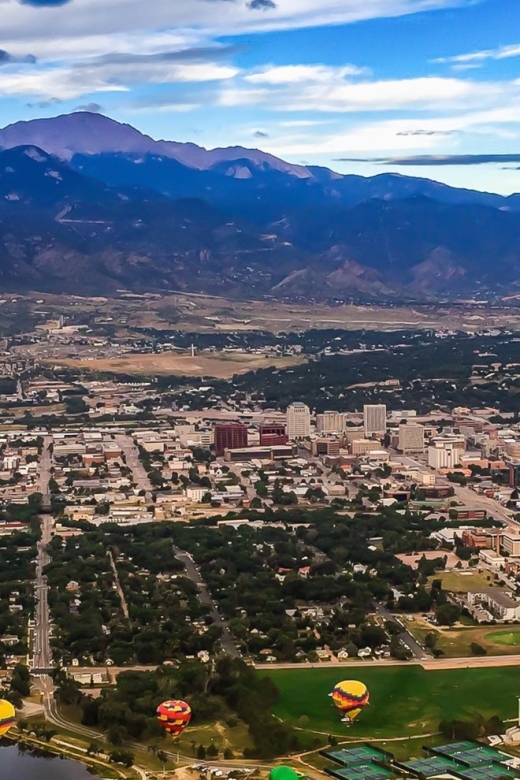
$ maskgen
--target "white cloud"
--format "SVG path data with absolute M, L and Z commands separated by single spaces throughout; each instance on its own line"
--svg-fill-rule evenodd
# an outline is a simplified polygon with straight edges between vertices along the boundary
M 253 87 L 234 83 L 224 86 L 218 97 L 218 105 L 229 107 L 243 105 L 268 107 L 280 111 L 308 111 L 338 113 L 373 111 L 394 111 L 408 109 L 425 110 L 453 108 L 457 109 L 482 105 L 483 101 L 498 99 L 508 92 L 509 87 L 500 83 L 478 82 L 453 78 L 425 77 L 410 79 L 349 82 L 338 73 L 338 69 L 319 66 L 319 78 L 310 77 L 307 81 L 300 79 L 302 72 L 297 70 L 298 78 L 290 81 L 290 69 L 281 69 L 288 72 L 278 81 L 262 82 L 260 86 L 256 86 L 257 76 L 246 76 L 244 82 L 256 79 Z M 263 74 L 274 78 L 277 69 Z
M 56 98 L 60 100 L 76 99 L 84 95 L 105 92 L 129 92 L 133 84 L 138 83 L 168 84 L 206 82 L 224 80 L 234 77 L 238 72 L 235 68 L 214 63 L 174 63 L 166 61 L 157 61 L 137 63 L 119 63 L 97 64 L 88 61 L 71 66 L 60 66 L 38 70 L 3 68 L 0 72 L 0 93 L 13 96 L 17 95 L 40 99 Z
M 338 68 L 321 65 L 296 65 L 283 66 L 268 66 L 259 71 L 250 74 L 244 77 L 244 81 L 255 84 L 279 85 L 309 83 L 326 83 L 334 79 L 344 79 L 348 77 L 366 75 L 369 70 L 349 64 Z
M 276 8 L 262 14 L 254 13 L 249 9 L 245 0 L 146 0 L 74 0 L 69 4 L 53 8 L 37 8 L 11 0 L 4 0 L 2 14 L 2 36 L 5 43 L 19 40 L 36 44 L 48 38 L 53 40 L 128 32 L 190 28 L 207 31 L 211 34 L 223 34 L 299 28 L 328 24 L 350 23 L 362 20 L 411 14 L 435 9 L 465 5 L 468 0 L 277 0 Z
M 468 142 L 471 137 L 473 143 L 483 139 L 489 144 L 498 138 L 517 139 L 520 122 L 520 101 L 510 107 L 498 108 L 428 118 L 422 117 L 376 121 L 367 123 L 357 122 L 346 130 L 315 134 L 311 131 L 297 136 L 282 133 L 267 139 L 262 145 L 265 150 L 279 156 L 295 160 L 303 156 L 321 156 L 331 158 L 340 155 L 348 156 L 362 153 L 370 153 L 374 156 L 383 156 L 401 152 L 410 154 L 424 152 L 449 154 L 468 151 Z M 515 127 L 515 131 L 507 131 L 510 127 Z
M 511 44 L 498 47 L 494 49 L 486 49 L 457 55 L 450 57 L 438 58 L 432 61 L 438 63 L 445 63 L 450 64 L 465 65 L 469 67 L 478 67 L 487 60 L 501 60 L 520 56 L 520 44 Z

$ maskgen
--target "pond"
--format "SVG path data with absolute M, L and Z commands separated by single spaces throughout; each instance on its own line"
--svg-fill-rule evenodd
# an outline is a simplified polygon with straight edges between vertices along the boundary
M 88 772 L 87 768 L 78 763 L 51 756 L 47 757 L 19 750 L 17 746 L 2 747 L 0 749 L 0 780 L 93 780 L 93 775 Z

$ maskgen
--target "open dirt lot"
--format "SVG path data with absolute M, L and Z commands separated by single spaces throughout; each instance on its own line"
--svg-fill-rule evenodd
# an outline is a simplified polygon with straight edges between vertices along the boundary
M 234 375 L 272 366 L 285 368 L 302 363 L 303 359 L 293 357 L 275 358 L 258 355 L 219 353 L 191 356 L 171 353 L 161 354 L 126 354 L 112 358 L 70 359 L 50 360 L 49 363 L 95 372 L 158 375 L 205 376 L 226 379 Z
M 417 569 L 420 561 L 423 557 L 427 560 L 433 560 L 445 557 L 447 558 L 446 568 L 450 569 L 456 566 L 460 559 L 454 553 L 441 550 L 432 550 L 414 554 L 400 554 L 396 556 L 398 558 L 405 564 L 414 569 Z M 468 566 L 468 562 L 462 561 L 462 567 L 465 568 Z

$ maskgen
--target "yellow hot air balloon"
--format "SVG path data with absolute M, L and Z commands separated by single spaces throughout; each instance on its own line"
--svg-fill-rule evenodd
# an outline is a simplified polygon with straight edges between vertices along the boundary
M 363 682 L 352 680 L 340 682 L 336 685 L 330 695 L 336 708 L 342 713 L 346 722 L 353 722 L 358 716 L 364 707 L 368 706 L 369 700 L 369 693 L 367 687 Z
M 0 700 L 0 737 L 2 737 L 7 733 L 14 723 L 15 719 L 16 713 L 15 709 L 11 703 L 5 700 Z

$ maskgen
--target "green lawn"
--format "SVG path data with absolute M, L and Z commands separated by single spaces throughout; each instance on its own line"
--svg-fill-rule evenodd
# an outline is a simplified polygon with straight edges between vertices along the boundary
M 281 692 L 274 710 L 276 715 L 306 729 L 338 735 L 351 739 L 404 737 L 435 732 L 441 720 L 463 717 L 479 712 L 485 716 L 499 715 L 502 719 L 513 718 L 518 712 L 517 696 L 520 692 L 520 667 L 426 671 L 417 665 L 378 668 L 332 669 L 272 670 L 269 674 Z M 336 682 L 351 677 L 361 679 L 367 684 L 371 695 L 371 702 L 352 727 L 342 723 L 340 715 L 334 708 L 328 695 Z
M 520 646 L 520 627 L 515 629 L 509 629 L 491 632 L 486 634 L 486 640 L 495 644 L 511 647 Z

